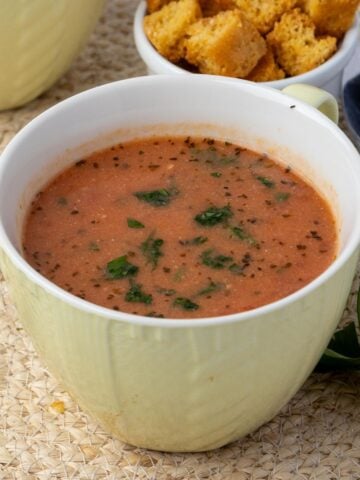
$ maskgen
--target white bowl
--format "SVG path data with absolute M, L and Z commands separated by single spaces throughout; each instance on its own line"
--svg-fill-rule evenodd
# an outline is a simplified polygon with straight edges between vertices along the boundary
M 321 356 L 343 312 L 357 263 L 360 238 L 360 208 L 353 208 L 360 205 L 360 156 L 351 143 L 337 126 L 316 110 L 275 90 L 252 83 L 205 75 L 167 76 L 157 75 L 111 83 L 76 95 L 58 104 L 31 121 L 8 145 L 0 158 L 0 258 L 2 267 L 21 321 L 47 365 L 84 409 L 96 417 L 108 431 L 125 441 L 138 446 L 167 451 L 196 451 L 216 448 L 245 435 L 273 417 L 301 386 Z M 55 174 L 92 151 L 119 142 L 149 134 L 211 136 L 241 144 L 283 161 L 314 184 L 329 201 L 338 219 L 339 237 L 339 255 L 327 270 L 308 285 L 288 297 L 254 310 L 228 316 L 199 319 L 161 319 L 138 316 L 103 308 L 76 297 L 56 286 L 33 269 L 21 256 L 21 227 L 26 209 L 35 193 Z
M 331 93 L 338 98 L 340 94 L 342 71 L 353 55 L 359 39 L 360 16 L 357 16 L 356 20 L 343 39 L 336 53 L 328 60 L 323 64 L 307 73 L 279 80 L 268 82 L 261 82 L 261 84 L 278 89 L 282 89 L 292 84 L 305 83 L 313 85 L 324 89 Z M 134 36 L 137 49 L 148 70 L 148 74 L 189 74 L 190 72 L 174 64 L 158 53 L 147 38 L 143 28 L 143 20 L 146 13 L 146 2 L 142 0 L 138 6 L 135 14 L 134 23 Z

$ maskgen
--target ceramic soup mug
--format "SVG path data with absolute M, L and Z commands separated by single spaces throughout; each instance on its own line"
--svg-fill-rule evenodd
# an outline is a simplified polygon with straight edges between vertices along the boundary
M 360 158 L 355 148 L 335 124 L 314 108 L 274 90 L 251 83 L 216 77 L 190 76 L 156 76 L 132 79 L 109 84 L 84 92 L 56 105 L 28 124 L 10 143 L 0 158 L 0 223 L 1 265 L 20 319 L 48 367 L 85 410 L 89 412 L 109 431 L 122 440 L 138 446 L 167 451 L 201 451 L 219 447 L 252 431 L 273 417 L 300 387 L 320 358 L 343 312 L 357 263 L 360 238 L 360 208 L 353 208 L 360 205 Z M 115 311 L 91 304 L 60 289 L 29 266 L 21 254 L 21 228 L 26 210 L 33 195 L 57 173 L 83 155 L 120 141 L 159 134 L 176 135 L 210 136 L 240 144 L 284 162 L 312 183 L 329 201 L 337 218 L 340 247 L 337 258 L 324 273 L 300 290 L 276 302 L 247 312 L 225 316 L 192 320 L 143 317 Z M 332 107 L 327 96 L 320 106 L 324 111 Z

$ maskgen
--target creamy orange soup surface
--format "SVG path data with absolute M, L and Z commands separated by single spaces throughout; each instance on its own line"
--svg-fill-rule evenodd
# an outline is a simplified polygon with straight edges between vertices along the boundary
M 28 262 L 40 273 L 67 291 L 83 299 L 113 309 L 146 316 L 173 318 L 197 318 L 224 315 L 256 308 L 291 294 L 311 281 L 327 268 L 336 257 L 337 241 L 336 223 L 330 208 L 320 195 L 286 166 L 278 164 L 266 156 L 230 143 L 207 138 L 175 137 L 151 137 L 117 145 L 80 160 L 55 178 L 34 198 L 26 218 L 23 235 L 23 252 Z

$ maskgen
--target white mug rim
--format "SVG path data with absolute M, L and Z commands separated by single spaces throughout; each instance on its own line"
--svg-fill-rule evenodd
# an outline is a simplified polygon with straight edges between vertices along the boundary
M 347 245 L 331 265 L 321 274 L 312 281 L 292 294 L 276 301 L 248 311 L 221 316 L 190 319 L 177 318 L 173 319 L 148 317 L 115 311 L 83 300 L 62 289 L 33 269 L 18 251 L 9 238 L 4 227 L 0 209 L 0 245 L 15 266 L 25 274 L 30 280 L 50 294 L 62 301 L 83 312 L 113 320 L 142 326 L 166 328 L 187 328 L 217 326 L 250 320 L 251 318 L 272 313 L 306 296 L 324 283 L 338 271 L 354 253 L 359 246 L 360 240 L 360 212 L 350 235 Z M 42 113 L 27 124 L 8 144 L 1 155 L 0 168 L 0 184 L 7 164 L 11 159 L 19 144 L 31 137 L 32 131 L 37 128 L 50 117 L 55 115 L 61 110 L 109 89 L 126 88 L 128 84 L 136 85 L 140 88 L 143 82 L 149 83 L 154 82 L 162 83 L 164 87 L 180 81 L 199 82 L 209 85 L 213 82 L 219 82 L 234 88 L 244 88 L 255 93 L 264 95 L 277 102 L 286 102 L 296 105 L 297 111 L 326 126 L 329 130 L 330 135 L 336 136 L 348 153 L 347 157 L 353 157 L 359 162 L 358 167 L 354 162 L 354 173 L 357 179 L 358 189 L 356 194 L 360 202 L 360 158 L 359 154 L 353 145 L 343 132 L 331 121 L 320 112 L 302 102 L 286 96 L 277 90 L 250 82 L 238 82 L 234 79 L 206 75 L 181 77 L 172 75 L 157 75 L 153 76 L 138 77 L 109 83 L 77 94 L 60 102 Z

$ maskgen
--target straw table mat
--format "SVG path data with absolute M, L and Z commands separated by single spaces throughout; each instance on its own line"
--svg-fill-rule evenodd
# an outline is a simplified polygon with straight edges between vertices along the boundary
M 0 278 L 0 480 L 95 479 L 133 479 L 170 480 L 177 479 L 250 480 L 254 479 L 299 480 L 307 479 L 328 480 L 334 479 L 351 480 L 360 479 L 360 372 L 313 374 L 294 398 L 273 420 L 246 438 L 218 450 L 206 453 L 186 454 L 168 454 L 138 449 L 115 440 L 81 410 L 46 369 L 34 351 L 31 342 L 16 319 L 16 315 L 8 297 L 5 283 Z M 131 0 L 109 0 L 103 16 L 83 53 L 74 63 L 71 70 L 50 90 L 39 98 L 21 109 L 0 113 L 0 150 L 4 147 L 14 134 L 32 118 L 51 105 L 81 90 L 114 80 L 145 74 L 145 69 L 135 50 L 132 35 L 132 20 L 136 2 Z M 345 321 L 355 317 L 355 293 L 359 283 L 358 273 L 344 318 Z M 63 402 L 64 410 L 53 407 L 55 401 Z

